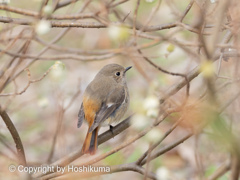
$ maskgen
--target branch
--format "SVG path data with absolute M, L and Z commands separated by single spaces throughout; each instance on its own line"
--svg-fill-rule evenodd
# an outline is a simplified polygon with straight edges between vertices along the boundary
M 169 151 L 177 146 L 182 143 L 193 135 L 193 133 L 190 133 L 188 134 L 182 138 L 173 143 L 162 148 L 152 153 L 153 154 L 149 157 L 148 157 L 150 161 Z M 141 164 L 141 166 L 145 164 L 147 160 L 146 161 L 146 157 L 141 163 L 140 166 Z
M 168 89 L 166 93 L 160 100 L 161 104 L 162 103 L 171 96 L 175 94 L 176 93 L 187 84 L 187 82 L 184 78 L 184 80 L 179 80 L 181 81 L 177 84 L 172 86 Z M 190 73 L 187 74 L 188 83 L 189 82 L 195 78 L 200 74 L 199 67 L 194 68 Z
M 211 176 L 206 179 L 208 180 L 216 180 L 222 176 L 228 171 L 230 170 L 230 162 L 228 162 L 224 164 L 219 167 Z
M 18 92 L 10 93 L 0 94 L 0 96 L 11 96 L 20 95 L 24 93 L 30 86 L 30 84 L 35 83 L 41 81 L 44 77 L 48 75 L 48 74 L 51 70 L 53 66 L 49 68 L 40 78 L 35 80 L 31 80 L 31 74 L 29 69 L 27 68 L 24 70 L 27 71 L 28 79 L 28 83 L 24 88 L 22 91 Z
M 80 164 L 80 166 L 83 165 L 91 165 L 96 163 L 117 152 L 122 149 L 133 143 L 142 137 L 146 135 L 149 131 L 155 127 L 158 123 L 155 124 L 150 126 L 146 128 L 133 137 L 123 142 L 123 143 L 107 152 L 100 155 L 91 159 L 91 160 L 86 163 Z M 157 122 L 162 122 L 168 115 L 172 113 L 171 111 L 169 112 L 164 112 L 159 118 L 158 116 Z
M 189 94 L 190 85 L 187 75 L 179 73 L 174 73 L 166 70 L 157 65 L 150 60 L 150 59 L 143 55 L 142 51 L 139 49 L 138 48 L 138 52 L 141 54 L 145 61 L 146 61 L 154 67 L 160 71 L 167 74 L 175 76 L 180 76 L 184 78 L 186 83 L 185 84 L 187 85 L 186 92 L 186 98 L 188 98 Z
M 102 60 L 110 58 L 118 54 L 119 53 L 112 53 L 96 56 L 85 56 L 81 55 L 67 54 L 52 56 L 44 56 L 42 57 L 38 54 L 39 55 L 25 54 L 16 53 L 8 51 L 4 51 L 6 54 L 11 56 L 24 58 L 24 59 L 28 58 L 29 59 L 40 60 L 38 59 L 45 60 L 50 60 L 48 61 L 57 60 L 70 60 L 68 59 L 83 61 L 91 61 Z M 4 50 L 0 49 L 0 52 Z
M 240 161 L 239 152 L 238 152 L 234 154 L 232 154 L 231 163 L 231 180 L 238 180 L 240 175 Z
M 62 1 L 57 4 L 55 8 L 55 10 L 63 7 L 68 5 L 72 3 L 74 3 L 79 0 L 64 0 L 66 1 Z
M 51 27 L 58 27 L 63 28 L 70 27 L 87 28 L 105 28 L 108 26 L 99 23 L 93 22 L 68 22 L 52 21 L 48 21 L 51 23 Z M 16 18 L 12 18 L 0 16 L 0 22 L 5 23 L 10 23 L 22 25 L 33 25 L 37 22 L 35 20 L 25 19 Z
M 56 36 L 53 40 L 51 40 L 49 44 L 44 47 L 37 55 L 35 58 L 30 61 L 31 62 L 26 63 L 25 67 L 19 71 L 11 78 L 7 81 L 7 85 L 8 84 L 12 81 L 16 79 L 24 70 L 25 69 L 27 68 L 37 60 L 38 58 L 39 57 L 48 50 L 49 50 L 49 45 L 50 45 L 55 43 L 59 41 L 70 29 L 71 28 L 67 28 L 63 30 L 58 34 Z M 91 1 L 89 0 L 85 2 L 84 2 L 82 6 L 78 12 L 78 13 L 82 13 L 87 7 Z
M 151 149 L 151 151 L 154 149 L 170 134 L 171 134 L 171 133 L 179 124 L 180 123 L 184 120 L 181 116 L 178 121 L 175 123 L 173 125 L 158 141 L 149 147 L 149 149 L 144 153 L 143 154 L 136 162 L 136 164 L 140 165 L 143 160 L 148 156 L 150 155 L 148 155 Z
M 22 15 L 38 18 L 39 16 L 38 12 L 30 10 L 14 7 L 4 5 L 0 5 L 0 9 L 3 10 L 10 12 L 11 12 Z M 65 15 L 52 15 L 47 19 L 60 20 L 66 20 L 81 19 L 94 18 L 95 14 L 93 13 L 79 13 L 81 14 Z
M 51 27 L 54 28 L 67 28 L 71 27 L 82 28 L 98 28 L 96 29 L 103 28 L 107 28 L 108 26 L 104 24 L 96 22 L 72 22 L 52 21 L 48 21 L 51 23 Z M 148 26 L 144 28 L 143 32 L 149 32 L 158 31 L 166 29 L 170 29 L 178 26 L 182 27 L 189 31 L 199 34 L 200 33 L 198 29 L 194 28 L 189 25 L 183 23 L 175 22 L 174 23 L 170 23 L 158 25 Z M 37 22 L 34 20 L 24 19 L 16 18 L 12 18 L 1 16 L 0 17 L 0 22 L 5 23 L 9 23 L 23 25 L 33 25 Z M 117 22 L 112 22 L 112 24 L 126 27 L 127 28 L 132 29 L 133 27 L 132 25 L 124 24 Z M 136 30 L 141 30 L 142 26 L 136 26 Z M 209 35 L 211 33 L 204 32 L 201 34 L 205 35 Z
M 106 174 L 110 174 L 120 172 L 129 171 L 138 172 L 138 173 L 143 175 L 145 174 L 145 170 L 144 168 L 133 163 L 128 163 L 130 164 L 124 164 L 112 166 L 109 166 L 110 170 L 111 168 L 110 172 L 97 172 L 91 173 L 93 172 L 85 173 L 75 173 L 63 172 L 65 173 L 58 172 L 50 174 L 47 175 L 40 178 L 41 180 L 45 180 L 53 178 L 62 176 L 67 174 L 66 178 L 73 179 L 85 178 L 89 178 L 98 176 Z M 147 175 L 148 178 L 155 180 L 157 180 L 157 178 L 155 174 L 151 172 L 148 172 Z M 77 167 L 76 165 L 75 167 Z
M 98 136 L 98 143 L 99 145 L 102 144 L 115 136 L 119 134 L 125 130 L 129 127 L 130 127 L 130 120 L 132 116 L 130 116 L 117 125 L 113 127 L 112 131 L 109 130 L 105 132 Z M 51 166 L 63 166 L 63 167 L 72 162 L 83 155 L 80 148 L 79 150 L 73 152 L 62 158 L 51 164 Z M 38 177 L 40 177 L 42 174 L 39 175 L 39 174 L 35 176 Z M 46 173 L 47 174 L 50 172 Z
M 194 0 L 191 0 L 191 1 L 188 5 L 184 12 L 179 21 L 182 22 L 185 17 L 192 7 L 193 3 L 194 5 Z
M 13 7 L 5 5 L 0 5 L 0 9 L 3 10 L 19 14 L 27 16 L 36 17 L 38 17 L 38 12 L 33 11 L 25 9 L 17 8 L 18 7 Z
M 25 166 L 26 166 L 26 161 L 23 145 L 20 137 L 17 130 L 5 110 L 0 109 L 0 114 L 9 131 L 11 134 L 14 141 L 16 145 L 17 152 L 19 160 L 19 163 Z

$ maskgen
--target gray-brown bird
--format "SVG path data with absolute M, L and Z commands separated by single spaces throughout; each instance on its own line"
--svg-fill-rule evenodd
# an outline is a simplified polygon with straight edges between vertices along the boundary
M 112 128 L 111 123 L 119 122 L 127 110 L 129 105 L 129 95 L 125 77 L 125 74 L 132 66 L 125 68 L 117 64 L 110 64 L 103 67 L 98 73 L 93 80 L 87 87 L 83 95 L 83 100 L 78 116 L 78 128 L 80 128 L 84 119 L 88 124 L 89 128 L 84 142 L 82 148 L 82 153 L 86 153 L 95 154 L 97 149 L 98 143 L 97 136 L 98 138 L 98 132 L 101 126 L 108 125 Z

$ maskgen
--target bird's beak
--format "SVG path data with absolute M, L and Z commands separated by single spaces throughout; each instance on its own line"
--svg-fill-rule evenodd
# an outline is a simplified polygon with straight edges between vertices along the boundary
M 130 66 L 126 68 L 124 72 L 125 74 L 126 72 L 127 71 L 133 67 L 131 66 Z

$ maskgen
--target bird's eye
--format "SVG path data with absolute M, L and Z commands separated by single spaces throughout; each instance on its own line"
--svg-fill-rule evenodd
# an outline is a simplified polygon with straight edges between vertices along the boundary
M 120 76 L 120 72 L 116 72 L 116 76 Z

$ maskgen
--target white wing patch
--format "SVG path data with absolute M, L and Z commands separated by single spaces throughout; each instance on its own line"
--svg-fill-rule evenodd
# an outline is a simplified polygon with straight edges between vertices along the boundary
M 107 106 L 108 108 L 112 106 L 114 103 L 108 103 Z

